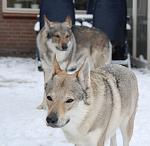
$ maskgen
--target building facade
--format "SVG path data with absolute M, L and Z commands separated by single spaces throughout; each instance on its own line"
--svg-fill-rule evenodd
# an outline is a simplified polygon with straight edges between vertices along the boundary
M 0 56 L 13 56 L 34 56 L 35 54 L 35 50 L 36 46 L 35 42 L 36 38 L 36 33 L 35 33 L 33 28 L 37 18 L 37 14 L 39 13 L 39 1 L 41 0 L 0 0 Z M 139 58 L 139 56 L 143 56 L 143 58 L 149 62 L 150 62 L 150 0 L 127 0 L 127 9 L 128 15 L 130 19 L 131 30 L 128 33 L 128 40 L 130 48 L 130 52 L 134 58 Z M 75 8 L 80 11 L 80 13 L 84 12 L 85 14 L 85 11 L 81 11 L 87 8 L 86 7 L 86 1 L 88 0 L 76 0 L 76 3 Z
M 37 8 L 25 7 L 25 4 L 27 4 L 28 1 L 26 0 L 26 3 L 23 3 L 22 2 L 22 6 L 19 6 L 19 4 L 21 4 L 19 0 L 18 1 L 10 0 L 0 0 L 0 56 L 34 56 L 35 48 L 36 45 L 35 44 L 36 33 L 34 31 L 34 25 L 36 21 L 36 17 L 38 13 L 38 12 Z M 16 2 L 18 2 L 18 5 L 17 4 Z
M 35 56 L 36 42 L 36 32 L 34 32 L 34 26 L 36 22 L 37 18 L 37 14 L 39 14 L 39 1 L 41 0 L 0 0 L 0 56 Z M 85 9 L 86 5 L 86 0 L 76 0 L 76 4 L 75 8 L 81 10 Z

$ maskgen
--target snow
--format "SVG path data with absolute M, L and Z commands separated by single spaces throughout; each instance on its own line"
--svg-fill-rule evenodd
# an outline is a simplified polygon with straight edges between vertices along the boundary
M 41 102 L 43 94 L 43 73 L 38 71 L 34 60 L 29 58 L 26 59 L 22 58 L 14 58 L 10 57 L 6 58 L 2 57 L 0 59 L 0 146 L 74 146 L 68 143 L 60 129 L 54 129 L 46 126 L 45 121 L 46 115 L 46 111 L 38 110 L 37 111 L 36 106 Z M 139 103 L 135 123 L 134 134 L 131 141 L 130 146 L 150 146 L 150 113 L 149 115 L 150 109 L 150 71 L 143 69 L 133 69 L 138 79 L 140 96 L 139 99 Z M 121 138 L 119 135 L 118 138 L 119 144 L 121 144 Z

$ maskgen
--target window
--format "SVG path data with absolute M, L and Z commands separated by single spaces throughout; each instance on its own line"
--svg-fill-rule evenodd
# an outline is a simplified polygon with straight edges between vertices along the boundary
M 78 10 L 86 10 L 87 4 L 87 0 L 76 0 L 75 3 L 75 8 Z
M 86 13 L 87 5 L 87 0 L 75 0 L 75 9 L 77 14 L 81 14 L 79 13 L 83 14 Z
M 39 10 L 39 0 L 5 0 L 1 1 L 3 2 L 3 12 L 6 13 L 28 13 L 37 14 Z

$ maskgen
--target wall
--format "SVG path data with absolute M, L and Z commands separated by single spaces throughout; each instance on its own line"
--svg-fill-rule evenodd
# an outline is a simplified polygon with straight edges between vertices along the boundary
M 27 57 L 30 56 L 34 57 L 35 47 L 35 41 L 36 35 L 33 29 L 34 25 L 36 21 L 36 17 L 22 17 L 20 14 L 20 17 L 14 15 L 12 16 L 6 15 L 8 16 L 4 16 L 4 14 L 2 11 L 2 0 L 0 0 L 0 56 L 23 56 Z

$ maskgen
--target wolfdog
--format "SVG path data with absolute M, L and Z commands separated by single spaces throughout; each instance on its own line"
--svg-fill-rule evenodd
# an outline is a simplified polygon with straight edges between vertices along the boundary
M 85 57 L 89 57 L 91 69 L 93 69 L 102 66 L 111 62 L 112 50 L 111 44 L 108 38 L 103 32 L 98 29 L 94 28 L 90 28 L 82 26 L 83 27 L 76 26 L 72 26 L 72 22 L 70 17 L 67 17 L 65 21 L 60 23 L 61 22 L 53 22 L 49 21 L 45 16 L 44 18 L 45 22 L 45 26 L 43 28 L 39 33 L 37 37 L 37 45 L 39 49 L 41 62 L 43 70 L 44 70 L 44 81 L 46 82 L 50 76 L 53 59 L 56 53 L 56 57 L 62 69 L 69 71 L 72 71 L 78 69 L 78 68 L 85 58 Z M 42 108 L 42 106 L 39 107 Z
M 98 68 L 94 71 L 90 71 L 87 61 L 74 74 L 69 74 L 65 71 L 60 69 L 60 66 L 56 60 L 54 64 L 53 74 L 51 78 L 45 85 L 46 100 L 47 106 L 48 114 L 46 119 L 47 125 L 56 128 L 62 128 L 65 135 L 69 142 L 73 143 L 76 146 L 105 146 L 106 141 L 110 139 L 111 146 L 116 146 L 116 129 L 120 128 L 122 133 L 124 146 L 129 146 L 129 142 L 132 136 L 133 129 L 136 110 L 137 106 L 138 96 L 138 88 L 137 81 L 136 77 L 133 72 L 126 68 L 120 65 L 107 65 L 101 68 Z

